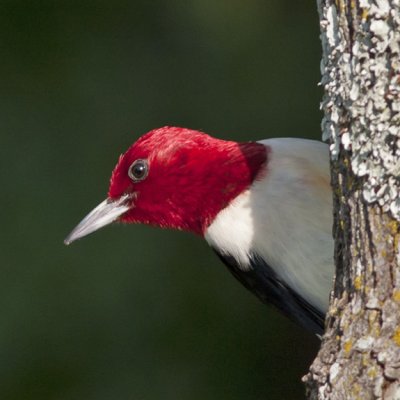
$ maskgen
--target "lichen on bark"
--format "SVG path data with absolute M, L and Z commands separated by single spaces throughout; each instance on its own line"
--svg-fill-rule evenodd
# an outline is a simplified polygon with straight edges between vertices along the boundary
M 323 55 L 321 67 L 324 96 L 322 103 L 324 114 L 322 125 L 324 138 L 330 142 L 334 207 L 334 225 L 336 276 L 321 349 L 305 379 L 309 399 L 400 399 L 400 156 L 400 0 L 317 0 L 320 18 Z
M 363 196 L 369 203 L 378 202 L 385 212 L 389 210 L 396 219 L 400 221 L 400 165 L 399 161 L 400 149 L 400 138 L 399 134 L 400 114 L 400 0 L 356 0 L 347 1 L 341 0 L 337 2 L 329 1 L 319 1 L 324 57 L 322 61 L 323 76 L 322 80 L 326 93 L 323 103 L 325 114 L 323 125 L 324 138 L 332 140 L 331 154 L 333 158 L 337 158 L 341 146 L 346 150 L 352 150 L 350 157 L 352 170 L 357 177 L 366 177 L 363 183 Z

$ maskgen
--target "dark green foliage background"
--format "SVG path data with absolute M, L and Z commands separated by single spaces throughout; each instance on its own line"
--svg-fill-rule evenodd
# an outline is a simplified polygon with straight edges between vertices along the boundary
M 256 300 L 233 279 L 201 239 L 186 233 L 159 230 L 143 226 L 113 226 L 67 248 L 61 241 L 75 224 L 106 195 L 109 176 L 119 154 L 136 138 L 152 128 L 168 124 L 196 128 L 222 138 L 245 140 L 279 136 L 320 137 L 319 80 L 320 51 L 317 12 L 313 2 L 285 0 L 60 1 L 0 0 L 0 109 L 2 209 L 0 289 L 1 312 L 0 329 L 0 399 L 5 400 L 120 400 L 302 399 L 304 393 L 300 380 L 317 349 L 317 340 Z

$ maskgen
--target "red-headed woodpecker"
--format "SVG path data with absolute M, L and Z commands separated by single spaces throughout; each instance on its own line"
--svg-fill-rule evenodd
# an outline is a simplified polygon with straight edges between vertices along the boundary
M 332 204 L 329 169 L 328 146 L 320 142 L 303 139 L 283 138 L 241 143 L 217 139 L 198 131 L 175 127 L 164 127 L 149 132 L 137 140 L 120 158 L 112 174 L 107 199 L 92 211 L 71 233 L 64 241 L 68 244 L 112 222 L 143 223 L 193 232 L 203 237 L 238 280 L 264 302 L 271 303 L 293 320 L 316 333 L 322 333 L 324 316 L 327 309 L 333 274 Z

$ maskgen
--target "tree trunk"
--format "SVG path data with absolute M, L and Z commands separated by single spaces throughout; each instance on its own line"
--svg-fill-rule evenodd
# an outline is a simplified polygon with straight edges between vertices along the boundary
M 322 70 L 322 84 L 325 92 L 322 106 L 324 111 L 323 128 L 324 138 L 330 140 L 333 194 L 334 198 L 334 225 L 336 276 L 321 349 L 304 379 L 309 399 L 363 399 L 400 399 L 400 156 L 400 0 L 317 0 L 319 11 L 323 51 Z

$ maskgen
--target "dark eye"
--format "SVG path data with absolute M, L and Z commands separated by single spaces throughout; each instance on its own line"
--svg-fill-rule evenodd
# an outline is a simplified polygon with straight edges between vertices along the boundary
M 148 164 L 146 160 L 139 159 L 135 161 L 134 161 L 130 167 L 128 171 L 128 174 L 131 179 L 135 182 L 141 181 L 145 179 L 147 177 L 148 173 Z

